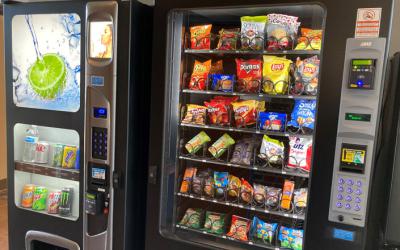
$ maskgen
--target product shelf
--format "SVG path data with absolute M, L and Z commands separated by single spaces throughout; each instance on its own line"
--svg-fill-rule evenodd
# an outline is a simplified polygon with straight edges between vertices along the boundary
M 71 215 L 73 216 L 62 216 L 58 214 L 50 214 L 45 211 L 46 210 L 42 211 L 39 211 L 28 208 L 23 208 L 25 207 L 18 206 L 19 209 L 22 209 L 28 211 L 45 215 L 59 218 L 67 220 L 76 221 L 77 221 L 79 217 L 75 216 Z
M 320 54 L 320 50 L 284 50 L 278 51 L 258 50 L 260 51 L 254 50 L 248 50 L 250 51 L 242 50 L 200 50 L 190 49 L 186 49 L 183 51 L 187 54 L 223 54 L 244 55 L 318 55 Z
M 45 164 L 29 163 L 24 162 L 20 161 L 15 161 L 15 170 L 29 173 L 41 175 L 54 177 L 73 181 L 79 181 L 79 170 L 73 169 L 56 168 Z
M 192 157 L 186 156 L 179 156 L 179 159 L 184 160 L 196 162 L 200 162 L 212 164 L 220 165 L 237 168 L 241 168 L 251 170 L 270 173 L 275 174 L 290 176 L 306 178 L 309 178 L 309 174 L 300 172 L 298 171 L 286 171 L 282 169 L 275 168 L 269 167 L 265 167 L 254 165 L 245 165 L 235 164 L 227 162 L 215 160 L 199 158 Z

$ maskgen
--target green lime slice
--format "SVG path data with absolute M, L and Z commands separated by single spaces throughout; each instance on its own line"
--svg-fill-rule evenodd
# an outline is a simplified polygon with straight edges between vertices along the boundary
M 56 54 L 44 54 L 42 60 L 38 59 L 35 62 L 30 68 L 28 74 L 28 78 L 31 86 L 35 92 L 35 93 L 45 99 L 54 99 L 58 93 L 62 92 L 65 87 L 66 79 L 67 72 L 65 64 L 62 58 Z

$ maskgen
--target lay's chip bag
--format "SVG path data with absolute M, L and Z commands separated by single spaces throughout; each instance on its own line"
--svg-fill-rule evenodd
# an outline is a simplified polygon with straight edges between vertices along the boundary
M 288 59 L 281 57 L 271 56 L 265 55 L 267 56 L 263 56 L 264 61 L 263 66 L 263 84 L 262 88 L 264 93 L 275 95 L 282 95 L 287 93 L 289 81 L 289 76 L 290 68 L 292 61 Z

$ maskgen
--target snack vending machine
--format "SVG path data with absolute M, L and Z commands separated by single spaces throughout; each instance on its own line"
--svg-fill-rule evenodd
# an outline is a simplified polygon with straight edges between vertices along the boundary
M 134 232 L 143 226 L 143 219 L 138 205 L 127 197 L 130 187 L 134 187 L 142 171 L 136 167 L 144 159 L 134 149 L 146 132 L 135 116 L 138 109 L 143 107 L 140 101 L 146 97 L 145 87 L 140 83 L 148 72 L 141 67 L 147 60 L 138 48 L 146 50 L 147 35 L 139 36 L 150 22 L 151 8 L 136 1 L 61 1 L 30 2 L 4 2 L 6 86 L 7 103 L 9 206 L 9 239 L 10 249 L 93 249 L 100 250 L 132 248 L 137 244 L 135 237 L 125 237 L 124 232 Z M 125 223 L 129 219 L 136 223 Z M 127 184 L 128 180 L 134 184 Z
M 384 140 L 391 129 L 383 130 L 383 120 L 389 126 L 396 96 L 389 94 L 398 80 L 390 77 L 393 56 L 400 44 L 391 35 L 399 24 L 399 18 L 391 11 L 398 7 L 399 1 L 325 1 L 301 3 L 297 1 L 247 1 L 245 6 L 239 1 L 204 1 L 198 3 L 177 0 L 158 2 L 155 9 L 155 23 L 167 22 L 167 26 L 155 26 L 150 145 L 146 249 L 198 249 L 207 248 L 230 249 L 349 249 L 378 249 L 383 245 L 384 205 L 388 197 L 388 183 L 385 179 L 388 174 L 393 153 L 393 140 Z M 159 55 L 166 64 L 160 67 Z

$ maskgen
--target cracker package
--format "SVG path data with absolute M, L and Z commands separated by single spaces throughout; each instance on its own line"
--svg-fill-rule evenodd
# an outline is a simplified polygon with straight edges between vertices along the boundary
M 211 67 L 211 59 L 204 62 L 202 62 L 195 60 L 195 62 L 189 84 L 188 88 L 192 90 L 205 90 L 207 87 L 208 81 L 208 77 Z
M 288 59 L 281 57 L 264 55 L 263 57 L 264 61 L 263 68 L 263 83 L 262 88 L 264 93 L 275 95 L 282 95 L 287 93 L 289 82 L 289 74 L 292 61 Z
M 285 131 L 287 116 L 285 113 L 269 112 L 260 112 L 259 115 L 259 127 L 261 130 L 274 131 L 284 132 Z
M 191 39 L 191 49 L 201 50 L 210 49 L 211 41 L 211 33 L 212 25 L 210 24 L 206 24 L 208 25 L 203 25 L 190 27 Z
M 289 145 L 290 147 L 287 167 L 290 169 L 298 169 L 308 173 L 311 171 L 312 146 L 312 138 L 304 138 L 300 137 L 290 136 L 289 139 Z

